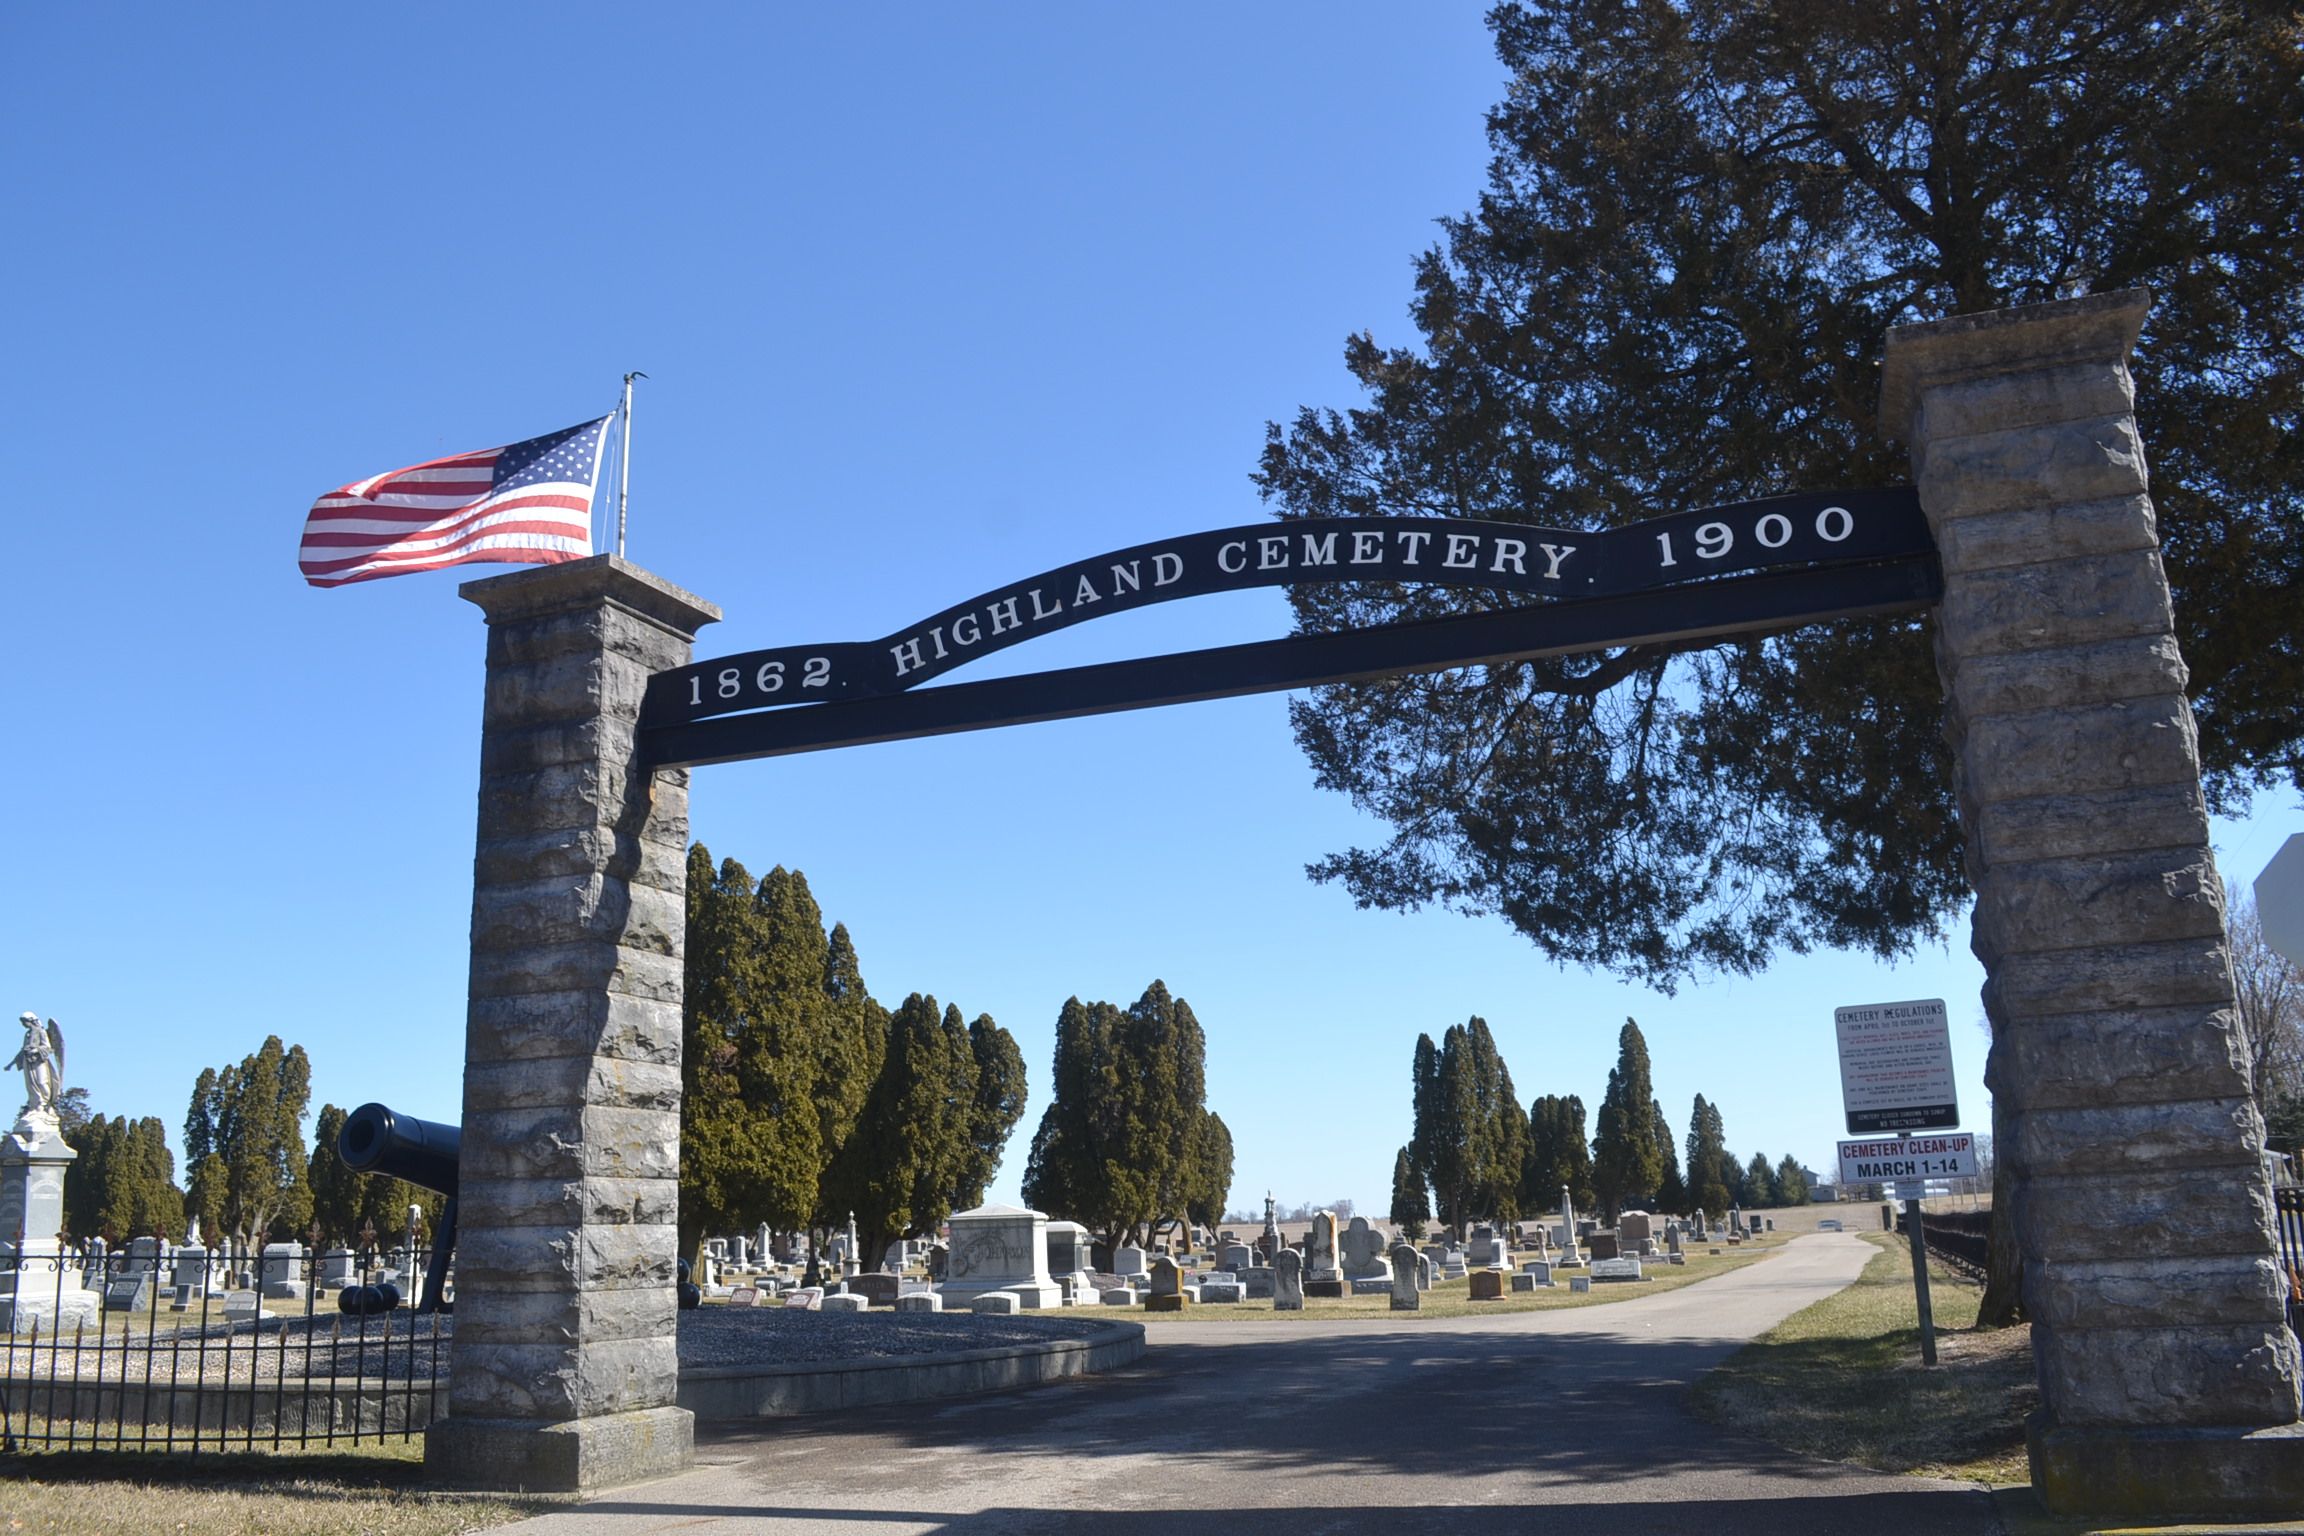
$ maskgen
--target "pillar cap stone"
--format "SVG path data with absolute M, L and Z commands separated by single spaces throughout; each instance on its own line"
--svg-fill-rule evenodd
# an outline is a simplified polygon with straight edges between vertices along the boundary
M 468 582 L 459 586 L 459 595 L 481 607 L 489 623 L 517 622 L 614 603 L 689 638 L 705 625 L 722 619 L 721 608 L 610 552 L 580 559 Z
M 1893 441 L 1907 441 L 1921 393 L 1926 387 L 2011 372 L 2091 362 L 2120 363 L 2127 359 L 2153 301 L 2149 289 L 2134 288 L 2079 298 L 1966 315 L 1893 328 L 1887 334 L 1882 373 L 1879 420 L 1881 435 Z

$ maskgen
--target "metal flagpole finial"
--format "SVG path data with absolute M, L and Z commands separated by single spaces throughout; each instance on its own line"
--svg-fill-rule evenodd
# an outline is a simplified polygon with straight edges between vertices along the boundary
M 632 432 L 632 385 L 634 380 L 649 377 L 643 372 L 635 370 L 624 375 L 621 411 L 623 419 L 618 504 L 616 553 L 620 559 L 625 555 L 629 480 L 629 462 Z

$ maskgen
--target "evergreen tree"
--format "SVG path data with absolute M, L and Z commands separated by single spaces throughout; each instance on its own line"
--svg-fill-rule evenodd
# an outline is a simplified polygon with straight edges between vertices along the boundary
M 949 1196 L 959 1179 L 974 1084 L 955 1082 L 966 1055 L 964 1026 L 955 1031 L 957 1009 L 944 1010 L 932 996 L 914 992 L 893 1013 L 881 1071 L 869 1089 L 856 1127 L 824 1182 L 824 1193 L 843 1213 L 826 1224 L 841 1225 L 854 1213 L 864 1256 L 881 1253 L 890 1239 L 907 1232 L 929 1229 L 949 1214 Z
M 1412 1126 L 1409 1147 L 1412 1163 L 1421 1182 L 1428 1186 L 1434 1182 L 1438 1162 L 1437 1145 L 1440 1134 L 1439 1079 L 1439 1051 L 1429 1034 L 1419 1033 L 1412 1058 Z
M 1481 1094 L 1478 1069 L 1465 1027 L 1452 1025 L 1444 1034 L 1439 1051 L 1437 1079 L 1434 1090 L 1434 1121 L 1430 1145 L 1434 1160 L 1431 1175 L 1439 1224 L 1461 1238 L 1473 1217 L 1473 1196 L 1485 1177 Z
M 1739 1204 L 1747 1208 L 1777 1204 L 1772 1187 L 1773 1171 L 1764 1154 L 1756 1152 L 1744 1169 L 1739 1188 Z
M 1475 1216 L 1507 1224 L 1519 1216 L 1518 1189 L 1529 1140 L 1528 1118 L 1518 1103 L 1512 1079 L 1484 1019 L 1474 1015 L 1466 1027 L 1479 1101 L 1479 1173 L 1471 1194 Z
M 986 1190 L 1000 1166 L 1008 1140 L 1023 1113 L 1027 1102 L 1027 1068 L 1015 1037 L 982 1014 L 968 1027 L 969 1041 L 974 1070 L 974 1092 L 968 1124 L 968 1147 L 951 1200 L 952 1209 L 969 1209 L 983 1204 Z M 1225 1169 L 1229 1171 L 1229 1138 L 1225 1144 Z
M 1345 363 L 1368 400 L 1349 414 L 1307 410 L 1271 434 L 1257 481 L 1282 515 L 1448 515 L 1589 528 L 1801 488 L 1893 485 L 1912 470 L 1875 421 L 1882 340 L 1891 325 L 2142 284 L 2156 300 L 2131 366 L 2212 806 L 2244 804 L 2253 786 L 2304 783 L 2304 603 L 2304 434 L 2293 430 L 2304 368 L 2297 318 L 2304 305 L 2304 90 L 2292 7 L 2231 0 L 1979 0 L 1961 5 L 1528 0 L 1489 12 L 1509 92 L 1491 112 L 1488 189 L 1415 265 L 1417 348 L 1351 337 Z M 1889 957 L 1942 930 L 1969 897 L 1928 617 L 1886 619 L 1320 688 L 1290 709 L 1316 777 L 1395 829 L 1391 840 L 1316 865 L 1366 905 L 1494 912 L 1553 957 L 1663 981 L 1704 968 L 1756 971 L 1776 948 L 1861 947 Z M 1300 631 L 1322 632 L 1495 605 L 1492 591 L 1357 583 L 1290 588 Z
M 785 1229 L 845 1222 L 821 1201 L 827 1173 L 850 1137 L 888 1049 L 886 1013 L 871 999 L 844 926 L 829 934 L 803 874 L 777 867 L 754 883 L 742 864 L 730 859 L 716 869 L 701 843 L 689 850 L 685 975 L 680 1250 L 694 1258 L 708 1232 L 766 1224 Z
M 1592 1209 L 1597 1203 L 1593 1163 L 1587 1129 L 1586 1109 L 1579 1095 L 1571 1094 L 1561 1098 L 1560 1121 L 1567 1186 L 1576 1208 L 1580 1211 Z M 1556 1205 L 1558 1194 L 1556 1190 L 1553 1198 Z
M 1024 1185 L 1024 1197 L 1033 1207 L 1083 1223 L 1107 1243 L 1145 1238 L 1155 1222 L 1186 1216 L 1194 1197 L 1221 1206 L 1222 1192 L 1211 1193 L 1201 1155 L 1212 1133 L 1205 1127 L 1205 1035 L 1187 1003 L 1157 981 L 1125 1012 L 1107 1004 L 1068 999 L 1059 1016 L 1051 1097 L 1034 1137 Z
M 212 1239 L 228 1234 L 251 1247 L 300 1234 L 310 1219 L 312 1198 L 301 1127 L 309 1092 L 310 1064 L 302 1046 L 287 1047 L 273 1035 L 237 1066 L 203 1071 L 196 1084 L 185 1128 L 188 1161 L 199 1148 L 199 1161 L 191 1166 L 193 1190 L 189 1198 Z
M 1777 1164 L 1772 1177 L 1772 1191 L 1778 1206 L 1797 1206 L 1809 1203 L 1809 1189 L 1805 1173 L 1795 1158 L 1789 1153 Z
M 1187 1187 L 1186 1213 L 1193 1222 L 1212 1227 L 1220 1221 L 1233 1179 L 1234 1155 L 1233 1141 L 1226 1123 L 1213 1111 L 1202 1116 L 1193 1154 L 1193 1171 Z
M 1648 1199 L 1655 1193 L 1662 1170 L 1648 1052 L 1637 1022 L 1628 1018 L 1619 1036 L 1619 1061 L 1609 1074 L 1608 1085 L 1598 1114 L 1593 1149 L 1593 1183 L 1604 1220 L 1631 1201 Z
M 1676 1141 L 1659 1102 L 1651 1099 L 1655 1139 L 1661 1164 L 1653 1203 L 1657 1210 L 1668 1212 L 1683 1211 L 1687 1204 L 1687 1190 L 1681 1173 Z
M 1408 1147 L 1402 1146 L 1396 1156 L 1391 1204 L 1388 1219 L 1410 1241 L 1421 1240 L 1431 1219 L 1431 1209 L 1425 1184 L 1415 1169 Z
M 63 1195 L 65 1232 L 81 1241 L 100 1235 L 114 1245 L 136 1236 L 182 1237 L 185 1207 L 183 1193 L 174 1184 L 174 1160 L 166 1145 L 164 1125 L 155 1117 L 134 1121 L 88 1113 L 64 1137 L 80 1156 L 66 1170 Z
M 1715 1220 L 1724 1216 L 1731 1202 L 1734 1166 L 1725 1148 L 1723 1121 L 1717 1108 L 1698 1093 L 1692 1108 L 1685 1179 L 1690 1197 L 1696 1207 Z

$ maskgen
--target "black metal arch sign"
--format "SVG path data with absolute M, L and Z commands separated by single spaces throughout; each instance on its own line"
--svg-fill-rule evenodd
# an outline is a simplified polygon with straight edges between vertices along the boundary
M 778 647 L 705 660 L 652 676 L 640 718 L 643 756 L 656 767 L 723 761 L 1612 646 L 1696 638 L 1931 606 L 1940 590 L 1932 543 L 1913 490 L 1893 489 L 1801 494 L 1677 514 L 1601 532 L 1483 521 L 1415 518 L 1310 519 L 1204 531 L 1079 561 L 997 588 L 876 639 Z M 1479 587 L 1502 595 L 1499 606 L 1470 614 L 912 691 L 980 657 L 1080 622 L 1160 602 L 1255 587 L 1364 581 Z

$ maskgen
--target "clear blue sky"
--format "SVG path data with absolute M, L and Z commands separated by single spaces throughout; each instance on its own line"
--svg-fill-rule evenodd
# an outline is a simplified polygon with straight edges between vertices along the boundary
M 490 566 L 319 592 L 297 576 L 297 531 L 312 496 L 356 476 L 555 429 L 609 409 L 624 370 L 642 368 L 631 557 L 727 609 L 702 652 L 872 636 L 1014 577 L 1105 549 L 1264 515 L 1248 480 L 1267 419 L 1357 400 L 1339 362 L 1348 332 L 1407 342 L 1410 259 L 1482 184 L 1482 113 L 1501 85 L 1476 5 L 1277 7 L 23 7 L 0 17 L 0 271 L 6 291 L 9 804 L 18 807 L 0 910 L 7 1007 L 56 1015 L 98 1108 L 181 1122 L 193 1077 L 279 1034 L 312 1052 L 316 1100 L 457 1115 L 483 628 L 454 588 Z M 701 771 L 693 830 L 719 854 L 803 868 L 886 1002 L 917 988 L 999 1018 L 1024 1044 L 1036 1093 L 994 1193 L 1013 1199 L 1065 996 L 1131 1000 L 1157 975 L 1192 1002 L 1208 1033 L 1210 1097 L 1237 1139 L 1235 1200 L 1386 1199 L 1415 1035 L 1483 1014 L 1522 1092 L 1600 1093 L 1624 1017 L 1640 1019 L 1676 1131 L 1697 1091 L 1722 1103 L 1731 1147 L 1826 1164 L 1839 1125 L 1832 1006 L 1931 995 L 1950 999 L 1968 1124 L 1988 1121 L 1966 926 L 1901 967 L 1825 954 L 1667 997 L 1547 963 L 1496 922 L 1359 912 L 1303 864 L 1379 831 L 1312 784 L 1274 696 Z M 1000 658 L 1015 671 L 1282 634 L 1283 599 L 1263 591 L 1085 625 Z M 2243 883 L 2304 820 L 2289 794 L 2218 830 L 2226 875 Z

